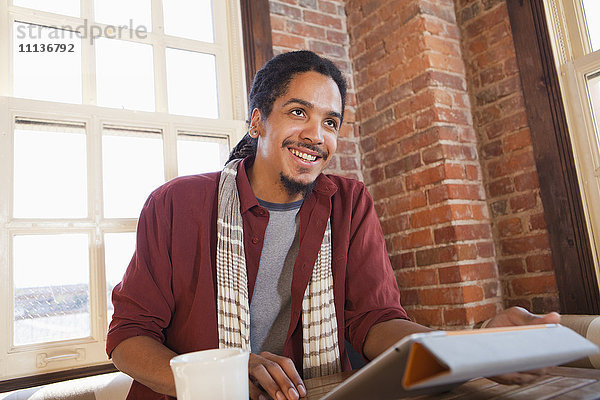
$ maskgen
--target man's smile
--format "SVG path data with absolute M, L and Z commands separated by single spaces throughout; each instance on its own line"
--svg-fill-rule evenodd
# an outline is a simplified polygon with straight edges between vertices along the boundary
M 320 157 L 302 152 L 296 149 L 290 148 L 289 147 L 289 151 L 295 156 L 299 158 L 304 161 L 311 162 L 313 162 L 317 160 L 317 158 L 321 158 Z
M 299 160 L 303 162 L 309 163 L 313 163 L 319 161 L 320 159 L 327 160 L 329 154 L 325 151 L 316 146 L 306 143 L 295 142 L 287 138 L 282 144 L 282 148 L 287 148 L 290 153 Z

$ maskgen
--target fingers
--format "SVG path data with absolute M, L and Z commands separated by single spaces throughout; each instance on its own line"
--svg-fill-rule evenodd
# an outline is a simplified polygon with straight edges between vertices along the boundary
M 287 358 L 264 352 L 259 355 L 251 354 L 248 367 L 250 379 L 253 381 L 257 390 L 259 385 L 268 395 L 277 400 L 298 400 L 300 396 L 304 397 L 306 393 L 304 385 L 292 361 Z M 251 384 L 250 390 L 257 396 L 252 398 L 260 399 L 261 392 L 253 389 Z
M 292 360 L 288 358 L 265 352 L 264 354 L 265 358 L 270 359 L 276 362 L 283 370 L 289 379 L 291 380 L 299 394 L 303 397 L 307 394 L 302 380 L 296 369 L 294 364 Z
M 266 400 L 268 399 L 268 395 L 256 385 L 249 379 L 249 396 L 251 400 Z
M 537 315 L 533 314 L 521 307 L 512 307 L 501 312 L 489 321 L 486 327 L 515 326 L 523 325 L 546 324 L 553 324 L 560 323 L 560 314 L 553 312 L 543 315 Z

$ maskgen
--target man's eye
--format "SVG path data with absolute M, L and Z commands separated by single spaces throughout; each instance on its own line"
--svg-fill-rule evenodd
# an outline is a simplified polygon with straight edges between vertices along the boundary
M 292 114 L 296 116 L 303 116 L 304 114 L 303 110 L 299 109 L 295 109 L 291 111 Z
M 327 120 L 326 119 L 325 124 L 331 128 L 336 129 L 338 125 L 336 121 L 332 120 Z

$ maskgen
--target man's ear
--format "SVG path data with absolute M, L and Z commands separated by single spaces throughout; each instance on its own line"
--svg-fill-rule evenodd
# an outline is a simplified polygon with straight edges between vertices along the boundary
M 257 108 L 254 108 L 252 112 L 249 128 L 250 132 L 255 131 L 259 134 L 261 133 L 263 119 L 261 111 Z

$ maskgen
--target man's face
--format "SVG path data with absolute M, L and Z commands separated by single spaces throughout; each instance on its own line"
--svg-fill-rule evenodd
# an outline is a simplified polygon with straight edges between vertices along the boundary
M 337 136 L 340 128 L 342 107 L 341 95 L 335 82 L 331 78 L 313 71 L 298 74 L 291 80 L 287 92 L 274 101 L 272 111 L 266 120 L 256 108 L 253 113 L 251 125 L 258 129 L 259 135 L 256 159 L 253 168 L 255 182 L 251 182 L 256 195 L 264 200 L 268 200 L 263 192 L 272 190 L 274 195 L 283 191 L 289 195 L 288 201 L 303 196 L 302 192 L 310 187 L 337 149 Z M 255 183 L 259 184 L 261 190 L 257 194 Z

